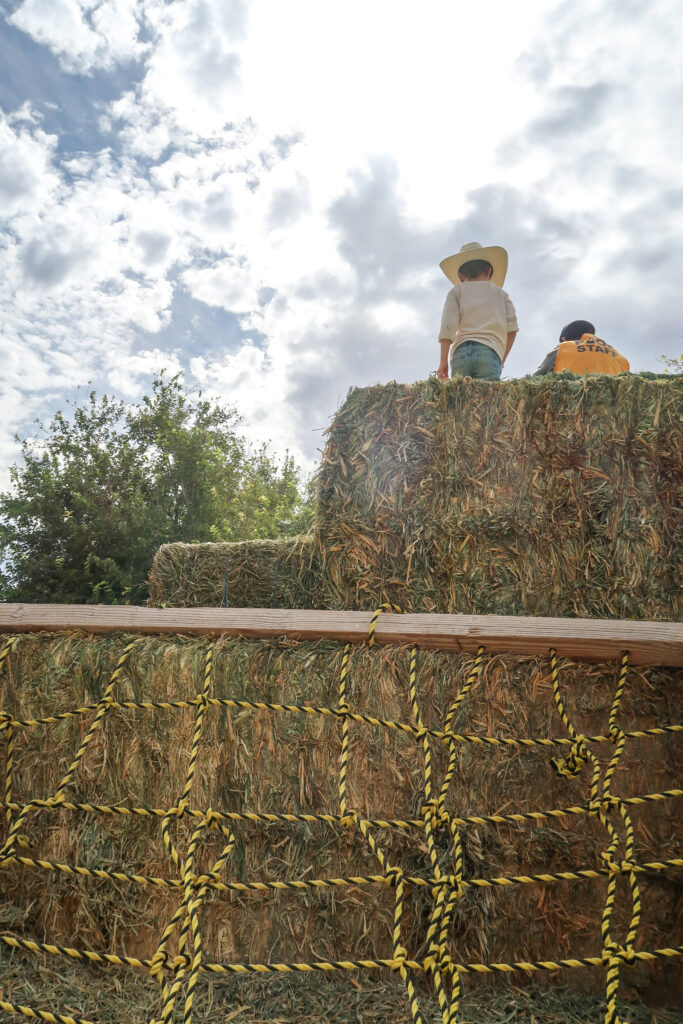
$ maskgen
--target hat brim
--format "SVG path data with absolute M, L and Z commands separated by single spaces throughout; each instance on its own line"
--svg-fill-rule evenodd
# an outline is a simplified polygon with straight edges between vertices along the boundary
M 456 285 L 461 283 L 457 273 L 465 263 L 477 259 L 488 261 L 493 266 L 492 282 L 502 288 L 506 276 L 508 264 L 508 252 L 500 246 L 488 246 L 453 255 L 443 260 L 440 264 L 441 269 L 449 280 Z

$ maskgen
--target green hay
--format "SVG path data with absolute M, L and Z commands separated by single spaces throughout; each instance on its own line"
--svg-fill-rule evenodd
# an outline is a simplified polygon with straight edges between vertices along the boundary
M 191 806 L 216 810 L 307 813 L 336 812 L 340 724 L 329 718 L 215 707 L 208 709 Z M 330 892 L 212 895 L 201 909 L 204 959 L 216 962 L 264 962 L 392 956 L 393 891 L 385 887 L 350 886 Z M 5 869 L 1 927 L 37 940 L 149 958 L 179 901 L 179 893 L 44 872 L 13 864 Z M 489 961 L 594 955 L 601 949 L 599 923 L 606 881 L 590 881 L 469 891 L 459 904 L 449 938 L 460 961 Z M 194 710 L 109 710 L 69 790 L 74 802 L 169 808 L 183 789 L 194 727 Z M 127 639 L 123 636 L 89 637 L 72 634 L 22 636 L 4 669 L 3 706 L 18 718 L 55 714 L 100 699 Z M 214 696 L 337 706 L 341 645 L 221 639 L 215 647 Z M 587 794 L 587 779 L 559 779 L 548 763 L 557 750 L 462 746 L 447 807 L 459 816 L 545 809 L 583 803 Z M 27 856 L 160 877 L 176 875 L 161 839 L 159 821 L 62 810 L 30 816 L 25 827 Z M 235 828 L 238 844 L 223 877 L 230 880 L 304 879 L 378 873 L 377 863 L 356 831 L 319 824 L 239 824 Z M 506 826 L 463 827 L 466 877 L 557 871 L 597 865 L 606 835 L 592 818 L 581 816 Z M 538 659 L 494 656 L 486 658 L 481 678 L 453 725 L 461 731 L 484 735 L 559 736 L 565 733 L 553 704 L 547 662 Z M 348 805 L 371 817 L 419 817 L 423 768 L 420 748 L 403 733 L 352 723 Z M 137 645 L 116 690 L 116 699 L 190 699 L 201 689 L 207 640 L 172 636 L 145 638 Z M 87 731 L 92 715 L 16 732 L 14 800 L 51 795 Z M 389 720 L 411 722 L 407 649 L 359 647 L 351 652 L 350 709 Z M 624 796 L 673 788 L 682 753 L 680 733 L 645 740 L 629 740 L 612 789 Z M 625 730 L 675 722 L 680 707 L 681 673 L 652 669 L 632 671 L 618 721 Z M 587 735 L 605 732 L 614 685 L 614 666 L 577 667 L 567 661 L 560 670 L 573 721 Z M 468 655 L 418 651 L 417 685 L 426 726 L 437 728 L 473 663 Z M 681 884 L 673 872 L 641 877 L 644 911 L 638 944 L 647 949 L 680 943 L 676 910 Z M 678 856 L 677 807 L 670 801 L 632 808 L 638 862 Z M 624 993 L 650 1001 L 666 981 L 673 998 L 681 995 L 681 968 L 677 960 L 623 971 Z M 377 835 L 391 862 L 420 877 L 428 870 L 422 833 L 395 829 Z M 407 894 L 403 940 L 411 955 L 423 956 L 430 890 L 413 888 Z M 568 983 L 602 989 L 603 971 L 566 971 Z M 186 848 L 192 825 L 185 819 L 172 828 L 181 850 Z M 612 928 L 622 936 L 627 900 L 620 899 Z M 202 844 L 202 865 L 218 853 L 216 839 Z M 435 750 L 436 778 L 443 776 L 445 755 Z M 611 754 L 610 744 L 594 745 L 602 761 Z
M 320 600 L 323 607 L 371 609 L 388 600 L 414 611 L 677 620 L 680 561 L 678 498 L 683 467 L 680 426 L 682 378 L 636 375 L 582 378 L 552 375 L 497 383 L 461 379 L 353 389 L 332 423 L 319 476 L 319 494 L 312 549 L 324 575 Z
M 311 564 L 310 541 L 303 537 L 279 540 L 261 540 L 214 544 L 167 544 L 162 546 L 155 556 L 150 576 L 150 605 L 164 607 L 190 607 L 201 606 L 311 608 L 316 575 Z

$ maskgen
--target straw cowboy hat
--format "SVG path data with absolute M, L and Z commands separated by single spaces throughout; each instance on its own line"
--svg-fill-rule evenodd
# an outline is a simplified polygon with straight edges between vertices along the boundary
M 502 287 L 506 275 L 508 263 L 508 255 L 506 250 L 499 246 L 482 247 L 478 242 L 465 243 L 461 248 L 460 252 L 445 259 L 440 263 L 440 267 L 449 280 L 456 285 L 461 283 L 457 273 L 465 263 L 476 259 L 488 261 L 493 266 L 492 283 Z

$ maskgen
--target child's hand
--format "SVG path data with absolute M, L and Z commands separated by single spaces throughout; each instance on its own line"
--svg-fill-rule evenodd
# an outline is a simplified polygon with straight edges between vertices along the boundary
M 441 361 L 438 368 L 437 375 L 438 379 L 448 379 L 448 363 L 447 359 Z

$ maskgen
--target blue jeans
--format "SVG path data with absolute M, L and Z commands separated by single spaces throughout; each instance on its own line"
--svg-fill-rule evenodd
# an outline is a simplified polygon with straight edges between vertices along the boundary
M 499 357 L 495 351 L 487 345 L 471 340 L 467 340 L 458 345 L 451 356 L 451 375 L 469 376 L 473 378 L 488 380 L 499 380 L 501 376 L 502 365 Z

